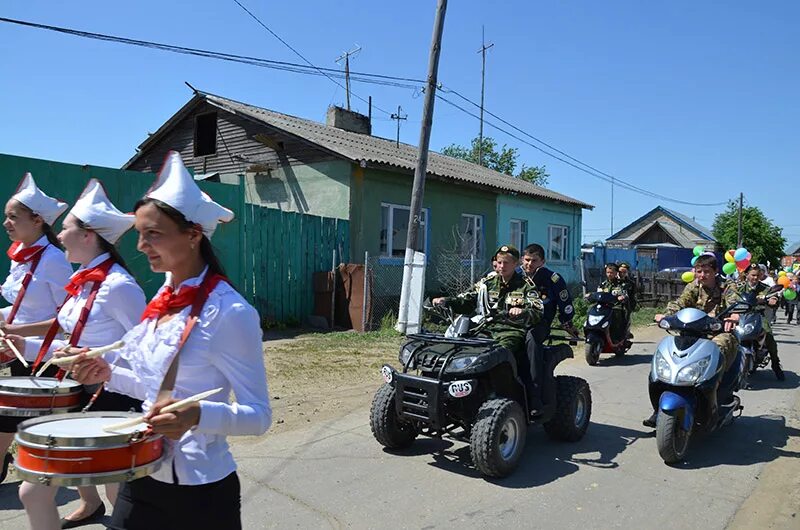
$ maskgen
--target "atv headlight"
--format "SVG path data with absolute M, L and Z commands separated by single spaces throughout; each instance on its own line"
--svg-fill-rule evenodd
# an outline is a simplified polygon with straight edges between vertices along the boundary
M 676 377 L 676 382 L 681 383 L 695 383 L 702 375 L 711 362 L 711 357 L 707 356 L 682 368 L 678 373 Z
M 659 354 L 656 356 L 655 363 L 656 374 L 659 380 L 666 382 L 671 382 L 672 370 L 670 363 L 664 358 L 663 354 Z
M 413 353 L 413 349 L 410 344 L 407 344 L 402 347 L 399 357 L 399 361 L 404 367 L 408 361 Z
M 460 371 L 465 369 L 471 365 L 477 359 L 478 355 L 466 355 L 468 356 L 463 356 L 452 359 L 448 366 L 448 370 L 456 371 Z
M 588 323 L 591 327 L 596 325 L 602 320 L 603 316 L 601 315 L 588 315 L 587 319 Z

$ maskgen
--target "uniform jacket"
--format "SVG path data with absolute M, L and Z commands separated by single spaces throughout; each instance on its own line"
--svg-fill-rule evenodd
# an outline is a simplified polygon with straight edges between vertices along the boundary
M 541 267 L 531 276 L 525 276 L 526 281 L 537 291 L 544 307 L 543 314 L 543 321 L 550 325 L 558 311 L 559 321 L 563 324 L 572 321 L 574 314 L 573 302 L 565 281 L 561 276 L 545 267 Z

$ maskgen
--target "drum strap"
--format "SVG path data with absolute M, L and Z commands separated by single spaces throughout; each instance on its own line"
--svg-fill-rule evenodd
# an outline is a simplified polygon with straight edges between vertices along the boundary
M 84 329 L 95 300 L 103 281 L 94 281 L 86 302 L 82 308 L 78 319 L 69 338 L 69 346 L 76 347 Z M 35 374 L 44 356 L 47 352 L 60 328 L 57 316 L 45 335 L 44 340 L 35 360 L 32 369 L 32 374 Z M 99 265 L 97 268 L 107 275 L 109 271 L 116 261 L 113 258 L 109 258 Z M 70 300 L 74 295 L 68 294 L 62 304 L 58 307 L 57 315 L 66 302 Z M 63 379 L 62 371 L 60 370 L 58 375 L 59 379 Z
M 177 350 L 161 384 L 157 396 L 157 401 L 171 398 L 175 385 L 179 361 L 180 352 L 195 325 L 205 303 L 209 295 L 220 281 L 230 282 L 224 276 L 217 274 L 213 274 L 207 273 L 195 295 L 191 310 L 186 324 L 177 347 Z
M 27 288 L 31 281 L 34 273 L 39 263 L 44 252 L 48 245 L 46 245 L 38 252 L 30 258 L 30 269 L 25 274 L 23 278 L 20 290 L 14 302 L 11 310 L 6 321 L 8 324 L 12 324 L 15 317 L 24 298 Z

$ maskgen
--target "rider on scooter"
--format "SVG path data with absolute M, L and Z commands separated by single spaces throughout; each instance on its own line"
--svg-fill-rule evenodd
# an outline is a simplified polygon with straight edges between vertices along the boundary
M 697 259 L 694 266 L 695 279 L 685 287 L 684 291 L 678 299 L 668 303 L 666 315 L 672 315 L 685 308 L 696 308 L 712 316 L 721 312 L 738 300 L 735 284 L 725 281 L 717 275 L 718 266 L 716 257 L 712 254 L 702 254 Z M 724 372 L 728 370 L 735 360 L 738 346 L 738 341 L 731 332 L 739 319 L 739 314 L 729 314 L 724 321 L 724 332 L 715 335 L 712 340 L 719 348 L 725 360 Z M 644 426 L 655 428 L 658 410 L 655 410 L 652 415 L 643 421 Z M 666 314 L 657 314 L 654 321 L 659 323 Z M 716 404 L 712 405 L 716 412 Z
M 542 406 L 533 401 L 533 375 L 532 356 L 536 352 L 526 351 L 525 344 L 526 331 L 542 319 L 543 304 L 536 289 L 526 282 L 521 274 L 516 271 L 520 255 L 519 250 L 510 245 L 502 245 L 493 258 L 496 263 L 495 270 L 475 284 L 473 288 L 454 297 L 439 297 L 432 300 L 433 305 L 445 305 L 462 314 L 470 314 L 476 311 L 486 317 L 495 316 L 501 311 L 507 311 L 509 318 L 492 321 L 485 328 L 494 340 L 513 353 L 520 369 L 519 374 L 526 387 L 529 398 L 531 410 L 537 409 L 536 405 Z
M 769 286 L 761 281 L 762 273 L 761 265 L 755 264 L 751 264 L 745 271 L 744 280 L 737 283 L 737 290 L 742 294 L 754 292 L 758 301 L 763 301 L 764 294 L 770 290 Z M 782 381 L 786 379 L 781 367 L 778 355 L 778 347 L 772 332 L 769 320 L 765 315 L 762 321 L 763 330 L 766 332 L 765 345 L 770 355 L 772 368 L 778 380 Z M 766 301 L 768 305 L 772 307 L 777 307 L 778 300 L 775 296 Z
M 619 277 L 619 266 L 615 263 L 608 263 L 605 267 L 606 280 L 601 283 L 597 288 L 597 292 L 606 292 L 616 295 L 620 304 L 614 306 L 612 310 L 611 325 L 610 334 L 613 341 L 617 342 L 627 338 L 628 319 L 627 310 L 628 295 L 625 284 Z

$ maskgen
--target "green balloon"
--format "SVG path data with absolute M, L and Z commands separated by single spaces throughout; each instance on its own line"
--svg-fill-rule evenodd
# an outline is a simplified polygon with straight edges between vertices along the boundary
M 705 249 L 704 248 L 702 245 L 696 245 L 693 250 L 693 254 L 696 256 L 698 256 L 703 253 Z
M 783 294 L 785 299 L 790 301 L 795 299 L 797 297 L 797 293 L 793 290 L 789 289 L 784 289 Z
M 723 272 L 727 275 L 731 275 L 732 274 L 736 271 L 736 267 L 735 263 L 727 262 L 722 268 Z

